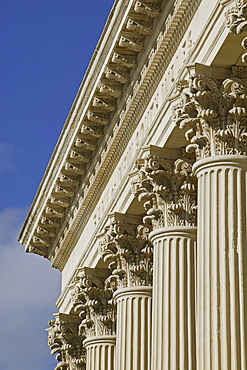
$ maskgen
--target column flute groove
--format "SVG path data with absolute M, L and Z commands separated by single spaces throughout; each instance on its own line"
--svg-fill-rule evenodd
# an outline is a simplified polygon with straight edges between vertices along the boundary
M 194 293 L 195 257 L 196 227 L 168 227 L 154 231 L 150 234 L 150 238 L 154 245 L 154 267 L 153 306 L 153 358 L 152 363 L 153 369 L 162 369 L 167 370 L 184 369 L 195 370 L 196 359 L 195 346 L 195 307 L 194 303 L 195 299 Z
M 150 370 L 151 352 L 151 321 L 152 281 L 153 249 L 148 239 L 149 227 L 143 225 L 141 217 L 126 215 L 115 213 L 111 218 L 109 227 L 106 230 L 106 234 L 101 244 L 100 251 L 102 258 L 109 263 L 111 273 L 107 280 L 109 286 L 114 286 L 115 290 L 113 298 L 116 304 L 117 312 L 116 339 L 116 370 Z
M 151 365 L 151 370 L 196 370 L 196 362 L 195 301 L 195 286 L 196 220 L 196 195 L 197 183 L 196 178 L 192 173 L 192 165 L 194 161 L 194 157 L 181 151 L 181 157 L 176 159 L 163 156 L 163 149 L 151 146 L 138 161 L 136 165 L 139 171 L 133 181 L 133 189 L 139 201 L 143 203 L 146 213 L 143 218 L 143 222 L 150 226 L 151 231 L 149 237 L 154 249 L 153 278 L 152 358 Z
M 198 258 L 198 282 L 197 296 L 199 325 L 198 330 L 198 361 L 200 368 L 207 370 L 214 368 L 223 370 L 228 369 L 241 370 L 246 368 L 246 352 L 247 348 L 246 339 L 247 320 L 246 303 L 247 272 L 246 245 L 246 183 L 247 157 L 241 156 L 219 156 L 205 159 L 197 162 L 195 166 L 195 171 L 198 176 L 199 190 L 199 202 L 198 207 L 200 211 L 198 217 Z M 206 302 L 202 307 L 201 302 Z
M 152 287 L 144 287 L 137 287 L 123 288 L 116 291 L 114 295 L 117 305 L 118 320 L 117 321 L 117 333 L 121 333 L 121 335 L 117 335 L 116 352 L 116 369 L 120 370 L 131 369 L 135 370 L 146 369 L 150 369 L 151 351 L 150 345 L 151 343 L 151 311 Z M 132 321 L 131 318 L 135 318 Z
M 105 284 L 106 278 L 108 275 L 107 271 L 103 270 L 83 267 L 85 268 L 79 268 L 72 287 L 71 298 L 73 305 L 74 311 L 78 313 L 81 322 L 78 329 L 80 336 L 84 338 L 83 343 L 86 350 L 86 370 L 114 370 L 115 366 L 115 347 L 116 343 L 115 326 L 116 317 L 115 306 L 112 300 L 113 290 Z

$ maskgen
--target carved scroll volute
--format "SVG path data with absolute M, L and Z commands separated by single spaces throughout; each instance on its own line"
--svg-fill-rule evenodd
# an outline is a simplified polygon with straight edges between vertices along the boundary
M 137 161 L 136 165 L 139 170 L 137 179 L 133 182 L 133 191 L 145 208 L 146 213 L 143 219 L 144 223 L 149 225 L 153 230 L 159 228 L 169 226 L 196 226 L 196 179 L 192 172 L 193 157 L 183 159 L 173 160 L 151 155 L 147 155 L 144 159 L 142 158 Z
M 115 327 L 116 315 L 114 303 L 112 299 L 113 291 L 111 288 L 104 288 L 104 281 L 92 275 L 88 275 L 82 277 L 78 276 L 75 280 L 72 290 L 71 298 L 73 303 L 73 307 L 76 313 L 78 313 L 82 323 L 79 326 L 79 334 L 88 338 L 89 337 L 115 334 Z
M 175 107 L 174 118 L 176 124 L 182 129 L 186 129 L 185 136 L 189 143 L 185 150 L 188 152 L 195 152 L 197 159 L 218 155 L 235 154 L 247 155 L 247 130 L 247 82 L 246 75 L 247 69 L 242 67 L 234 67 L 232 77 L 222 80 L 213 79 L 209 77 L 201 75 L 193 75 L 185 89 L 185 84 L 178 87 L 180 91 L 181 95 L 180 103 Z
M 57 354 L 56 358 L 59 362 L 55 369 L 56 370 L 86 370 L 86 353 L 85 349 L 82 344 L 84 338 L 78 335 L 78 324 L 70 322 L 57 320 L 51 320 L 49 323 L 50 327 L 46 329 L 48 333 L 48 344 L 50 347 L 52 355 Z
M 152 286 L 153 252 L 152 247 L 148 239 L 149 227 L 144 225 L 133 224 L 114 220 L 106 231 L 105 237 L 101 240 L 99 251 L 105 262 L 107 262 L 111 273 L 110 277 L 106 280 L 106 284 L 115 290 L 120 288 L 134 286 Z

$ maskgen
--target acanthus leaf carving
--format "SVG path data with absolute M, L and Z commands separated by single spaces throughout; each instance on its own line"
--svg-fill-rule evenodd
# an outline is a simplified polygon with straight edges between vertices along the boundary
M 115 334 L 116 309 L 112 299 L 113 290 L 109 288 L 104 288 L 104 279 L 101 279 L 93 275 L 88 275 L 83 273 L 76 277 L 72 286 L 71 298 L 75 312 L 78 313 L 82 323 L 79 326 L 79 334 L 89 337 Z
M 186 148 L 187 152 L 195 151 L 197 159 L 218 155 L 234 154 L 247 155 L 247 149 L 247 79 L 233 76 L 223 80 L 218 80 L 202 75 L 194 74 L 190 79 L 188 87 L 182 86 L 180 102 L 175 108 L 174 121 L 181 129 L 186 129 L 185 137 L 189 143 Z M 235 69 L 234 73 L 240 73 L 240 70 Z
M 237 0 L 236 6 L 229 10 L 226 14 L 226 18 L 227 26 L 230 30 L 232 32 L 239 34 L 247 30 L 247 1 L 245 0 Z
M 148 286 L 152 285 L 153 261 L 153 249 L 148 239 L 149 227 L 145 225 L 134 224 L 115 219 L 111 222 L 110 226 L 106 229 L 106 233 L 100 244 L 99 252 L 104 261 L 108 263 L 111 274 L 106 280 L 106 285 L 110 287 L 114 290 L 120 288 L 134 286 Z
M 237 0 L 236 2 L 236 6 L 229 10 L 226 14 L 226 25 L 230 30 L 232 32 L 238 35 L 242 33 L 247 30 L 247 1 L 245 0 Z M 247 37 L 245 37 L 242 41 L 242 47 L 247 50 Z M 245 63 L 247 60 L 247 52 L 245 52 L 242 56 L 242 61 Z
M 78 330 L 78 324 L 72 322 L 61 320 L 51 320 L 49 323 L 50 327 L 46 330 L 48 333 L 48 344 L 50 348 L 52 355 L 56 354 L 56 358 L 59 362 L 55 369 L 56 370 L 60 370 L 64 369 L 69 370 L 86 370 L 86 351 L 82 344 L 85 337 L 79 335 Z
M 196 226 L 196 190 L 197 184 L 195 176 L 192 173 L 192 166 L 194 159 L 192 156 L 186 155 L 182 158 L 177 160 L 166 158 L 151 154 L 147 154 L 144 158 L 137 159 L 136 166 L 138 170 L 137 177 L 132 184 L 134 193 L 143 205 L 145 212 L 143 219 L 144 224 L 150 225 L 150 228 L 155 229 L 168 226 Z

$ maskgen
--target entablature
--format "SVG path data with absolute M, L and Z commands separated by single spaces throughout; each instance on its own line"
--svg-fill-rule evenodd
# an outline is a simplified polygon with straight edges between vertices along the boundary
M 20 242 L 26 246 L 26 251 L 39 254 L 51 260 L 52 266 L 62 270 L 78 240 L 85 225 L 97 202 L 103 188 L 109 179 L 135 128 L 152 95 L 159 83 L 173 55 L 201 0 L 151 1 L 147 2 L 119 0 L 115 3 L 109 19 L 73 106 L 36 197 L 20 236 Z

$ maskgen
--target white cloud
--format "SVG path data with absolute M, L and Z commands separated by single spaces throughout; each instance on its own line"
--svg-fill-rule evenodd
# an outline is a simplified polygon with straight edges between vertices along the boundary
M 14 163 L 14 161 L 15 149 L 13 145 L 7 142 L 1 142 L 0 145 L 0 172 L 3 171 L 7 170 L 8 171 L 14 171 L 15 167 L 13 163 Z
M 43 258 L 35 255 L 24 253 L 24 248 L 16 240 L 28 211 L 16 208 L 11 208 L 0 211 L 0 315 L 1 319 L 0 330 L 0 351 L 1 355 L 0 370 L 15 370 L 19 369 L 32 370 L 40 370 L 53 369 L 57 361 L 50 355 L 47 343 L 47 335 L 44 329 L 48 327 L 48 321 L 52 318 L 52 314 L 57 311 L 54 303 L 59 295 L 60 291 L 60 273 L 56 270 L 52 269 L 49 262 Z

